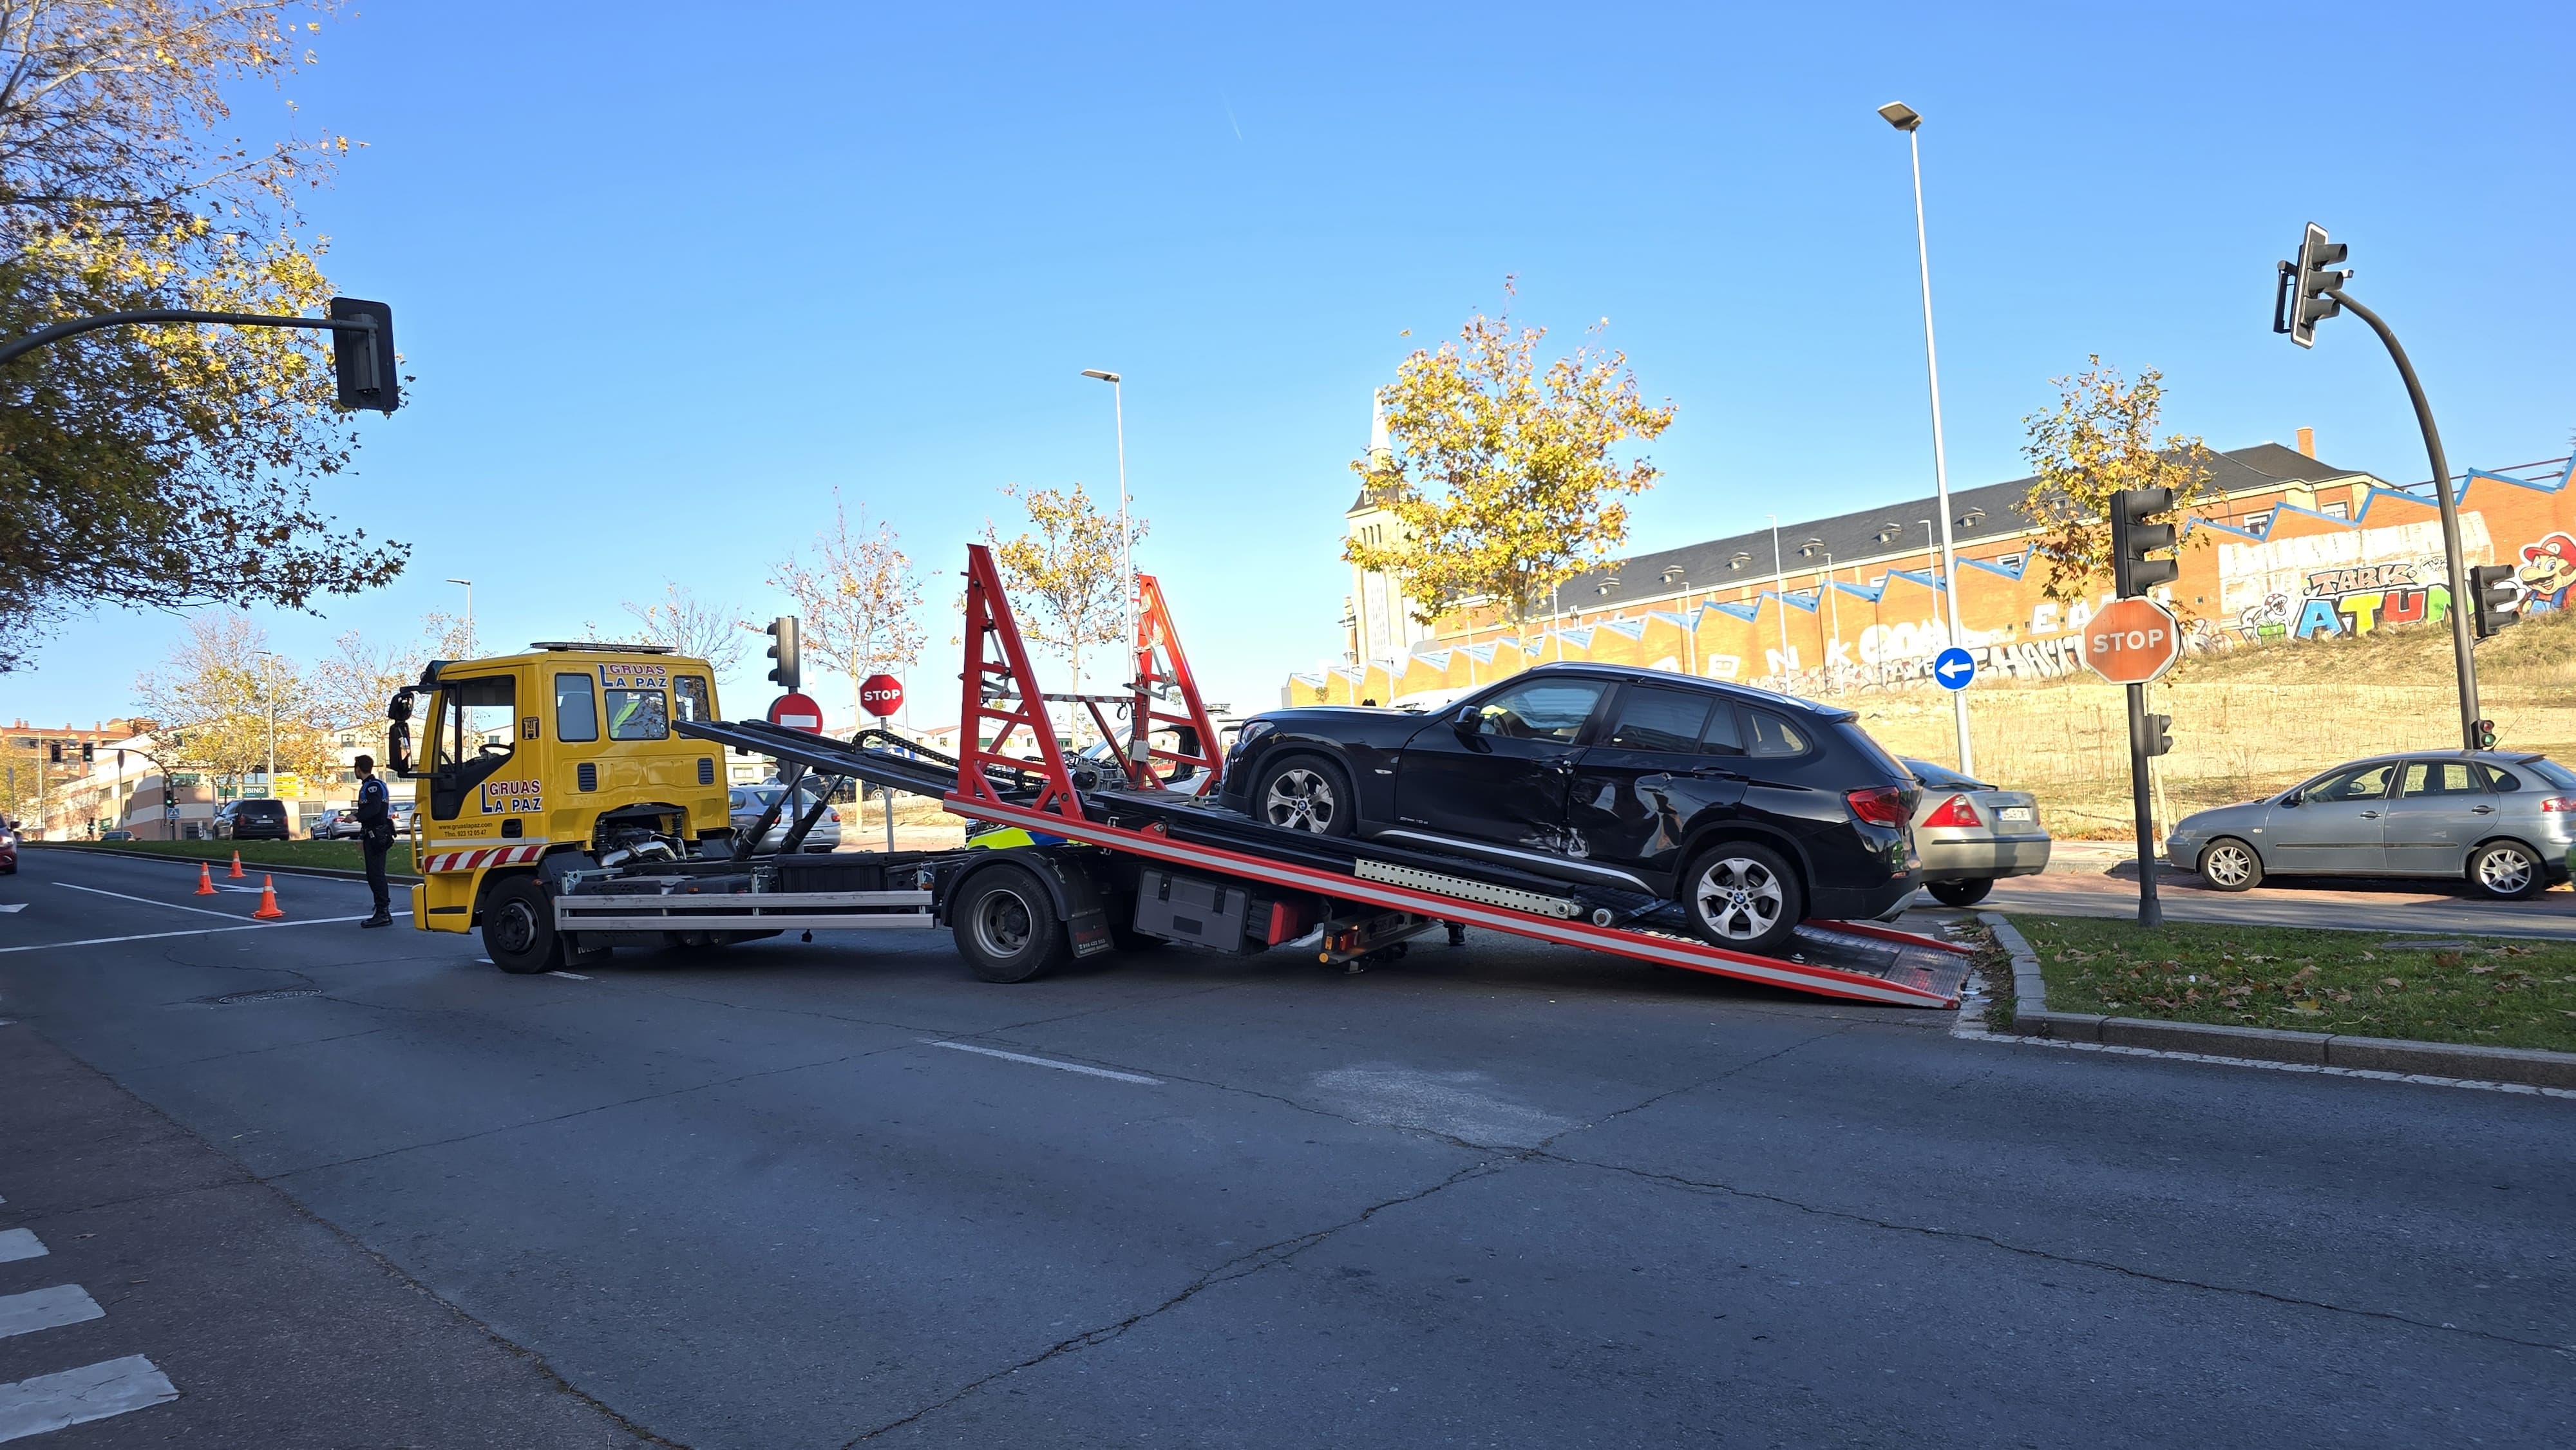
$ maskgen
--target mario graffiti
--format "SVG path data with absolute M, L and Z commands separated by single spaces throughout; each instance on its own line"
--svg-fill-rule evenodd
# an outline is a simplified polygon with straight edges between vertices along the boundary
M 2524 593 L 2522 610 L 2530 612 L 2565 608 L 2571 586 L 2576 586 L 2576 540 L 2560 531 L 2520 549 L 2521 566 L 2514 577 Z

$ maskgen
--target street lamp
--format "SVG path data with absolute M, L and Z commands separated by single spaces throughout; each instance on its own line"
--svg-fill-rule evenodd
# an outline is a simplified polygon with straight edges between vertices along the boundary
M 472 594 L 472 583 L 471 579 L 449 578 L 445 582 L 463 586 L 465 591 L 464 636 L 467 651 L 470 655 L 474 649 L 474 636 Z
M 1940 539 L 1945 587 L 1947 643 L 1955 647 L 1964 643 L 1964 631 L 1960 623 L 1946 468 L 1928 266 L 1928 244 L 1923 210 L 1919 140 L 1922 115 L 1899 101 L 1877 108 L 1883 119 L 1908 136 L 1913 175 L 1934 452 L 1940 519 Z M 1965 691 L 1952 691 L 1959 765 L 1962 774 L 1974 775 Z
M 1789 650 L 1785 620 L 1786 601 L 1784 560 L 1781 551 L 1776 514 L 1768 514 L 1775 553 L 1775 615 L 1777 619 L 1781 644 L 1780 655 L 1780 670 L 1783 683 L 1787 683 L 1789 664 Z M 1785 688 L 1780 693 L 1789 693 Z
M 1132 563 L 1127 482 L 1124 464 L 1123 433 L 1123 381 L 1120 373 L 1087 368 L 1080 375 L 1110 384 L 1113 391 L 1113 412 L 1116 431 L 1119 496 L 1119 527 L 1122 609 L 1126 640 L 1123 649 L 1128 658 L 1131 674 L 1135 666 L 1136 621 L 1135 614 L 1135 579 Z
M 260 674 L 263 702 L 267 723 L 267 786 L 274 797 L 275 755 L 276 746 L 275 727 L 276 720 L 273 687 L 267 662 L 277 658 L 272 651 L 258 650 L 253 654 L 262 661 Z

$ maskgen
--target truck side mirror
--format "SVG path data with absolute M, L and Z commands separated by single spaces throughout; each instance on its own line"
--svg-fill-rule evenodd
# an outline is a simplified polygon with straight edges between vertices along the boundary
M 413 691 L 406 689 L 396 693 L 388 703 L 387 716 L 389 723 L 386 748 L 388 770 L 397 778 L 409 778 L 412 774 L 410 718 L 413 712 Z

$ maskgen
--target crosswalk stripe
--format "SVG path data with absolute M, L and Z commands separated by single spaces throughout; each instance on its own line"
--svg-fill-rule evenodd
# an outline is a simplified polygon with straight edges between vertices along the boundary
M 0 1386 L 0 1443 L 105 1418 L 173 1400 L 179 1395 L 171 1381 L 145 1356 L 134 1355 Z
M 105 1312 L 79 1285 L 60 1285 L 43 1289 L 0 1297 L 0 1339 L 103 1317 Z
M 32 1230 L 21 1228 L 0 1230 L 0 1263 L 10 1262 L 43 1256 L 49 1252 Z

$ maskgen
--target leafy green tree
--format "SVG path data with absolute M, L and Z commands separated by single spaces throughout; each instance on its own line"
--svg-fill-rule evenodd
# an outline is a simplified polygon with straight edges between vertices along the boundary
M 291 607 L 384 584 L 402 569 L 408 550 L 335 525 L 313 506 L 310 483 L 347 465 L 355 435 L 335 409 L 326 340 L 305 330 L 148 325 L 107 329 L 37 350 L 0 370 L 0 564 L 14 595 L 0 610 L 0 670 L 20 663 L 45 625 L 96 603 L 175 608 L 262 603 Z M 320 265 L 325 246 L 299 216 L 297 196 L 326 182 L 350 143 L 336 136 L 293 137 L 264 146 L 231 140 L 231 101 L 249 81 L 279 85 L 313 59 L 305 41 L 340 0 L 0 0 L 0 337 L 106 311 L 165 306 L 312 315 L 332 291 Z
M 2095 355 L 2084 373 L 2051 380 L 2061 395 L 2055 409 L 2027 416 L 2025 453 L 2036 475 L 2022 508 L 2040 532 L 2035 544 L 2050 566 L 2042 587 L 2047 598 L 2063 602 L 2089 598 L 2112 574 L 2112 546 L 2109 522 L 2112 494 L 2127 488 L 2169 487 L 2176 498 L 2168 517 L 2177 524 L 2183 550 L 2206 545 L 2209 535 L 2180 529 L 2191 511 L 2212 501 L 2210 452 L 2199 437 L 2176 434 L 2156 440 L 2161 410 L 2161 373 L 2150 369 L 2132 382 Z
M 1621 458 L 1622 443 L 1658 438 L 1675 417 L 1676 407 L 1644 403 L 1623 354 L 1583 347 L 1540 368 L 1536 351 L 1546 332 L 1478 314 L 1437 351 L 1417 350 L 1399 366 L 1395 382 L 1381 392 L 1390 446 L 1351 462 L 1367 495 L 1398 519 L 1397 538 L 1347 540 L 1344 559 L 1397 580 L 1425 623 L 1471 600 L 1490 600 L 1516 627 L 1554 586 L 1603 562 L 1627 536 L 1627 509 L 1618 499 L 1645 491 L 1660 471 L 1643 457 Z

